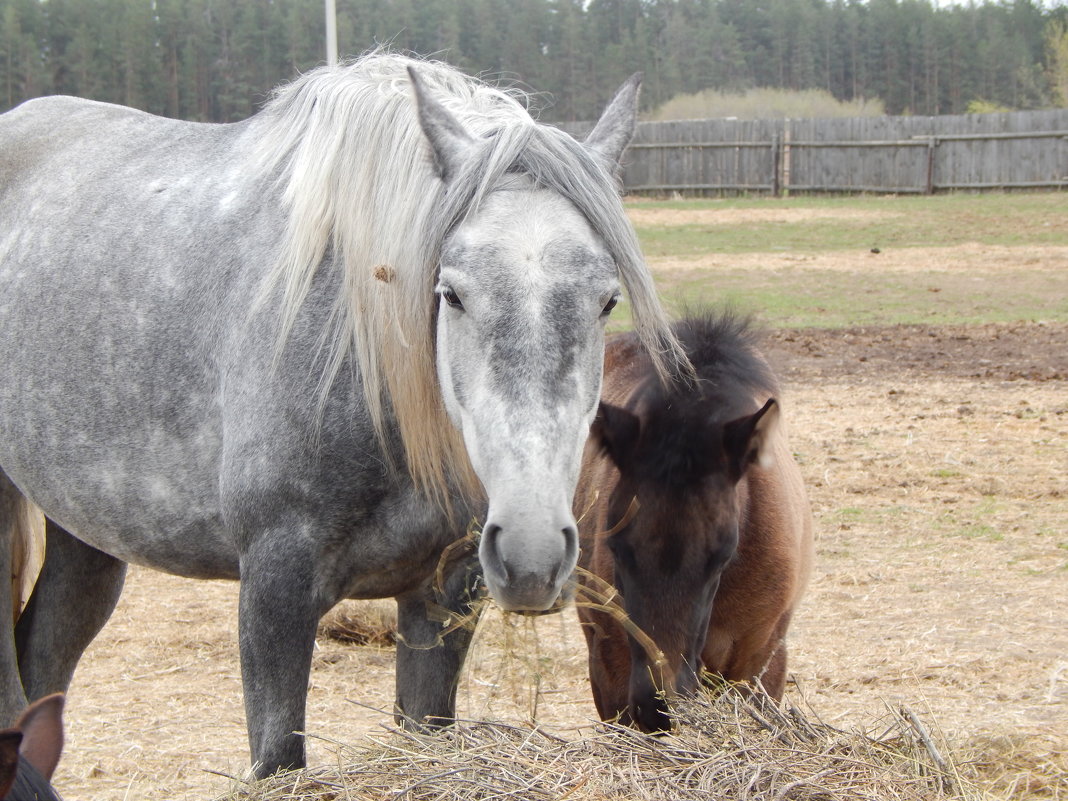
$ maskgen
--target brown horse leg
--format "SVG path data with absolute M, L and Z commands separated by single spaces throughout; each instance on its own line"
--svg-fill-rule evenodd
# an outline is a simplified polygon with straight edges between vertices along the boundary
M 792 615 L 792 610 L 788 609 L 782 615 L 777 622 L 772 635 L 764 651 L 762 671 L 759 677 L 766 693 L 776 701 L 781 700 L 785 690 L 787 661 L 787 645 L 785 639 Z
M 589 673 L 595 706 L 601 719 L 606 721 L 615 719 L 622 714 L 626 714 L 629 704 L 630 655 L 627 635 L 607 615 L 595 614 L 580 615 L 583 631 L 587 640 L 589 655 Z
M 757 681 L 767 696 L 777 701 L 781 699 L 785 690 L 787 659 L 787 646 L 784 638 L 790 622 L 791 612 L 787 611 L 776 622 L 770 635 L 759 639 L 753 637 L 743 638 L 735 642 L 729 655 L 720 654 L 721 659 L 725 656 L 726 665 L 720 672 L 727 681 L 757 686 Z M 715 665 L 711 654 L 706 651 L 704 655 L 707 665 Z
M 787 644 L 779 637 L 772 643 L 777 645 L 763 669 L 763 673 L 759 677 L 761 684 L 768 696 L 776 700 L 781 700 L 785 689 L 787 656 Z

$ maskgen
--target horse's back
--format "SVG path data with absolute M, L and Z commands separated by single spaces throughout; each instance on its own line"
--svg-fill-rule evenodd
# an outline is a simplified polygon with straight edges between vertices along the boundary
M 234 189 L 225 172 L 241 127 L 204 125 L 164 119 L 123 107 L 64 97 L 34 99 L 0 117 L 0 469 L 55 520 L 101 549 L 127 559 L 133 554 L 110 546 L 120 541 L 141 539 L 131 529 L 189 539 L 210 563 L 235 562 L 237 554 L 210 532 L 219 529 L 218 488 L 221 453 L 220 378 L 225 345 L 246 313 L 254 286 L 239 301 L 232 288 L 238 263 L 254 263 L 257 244 L 245 213 L 224 209 L 223 198 Z M 194 574 L 206 572 L 199 560 L 175 569 Z
M 139 143 L 173 140 L 177 131 L 191 129 L 192 124 L 158 117 L 126 107 L 66 96 L 50 96 L 29 100 L 0 116 L 0 197 L 11 192 L 24 182 L 31 182 L 36 186 L 61 185 L 69 193 L 83 191 L 87 188 L 84 174 L 98 170 L 115 170 L 125 148 L 136 152 Z M 75 166 L 78 172 L 69 172 Z
M 71 96 L 55 95 L 30 99 L 0 115 L 0 142 L 4 143 L 3 158 L 8 162 L 13 154 L 12 148 L 32 144 L 36 138 L 48 143 L 48 149 L 54 151 L 61 150 L 80 138 L 98 139 L 101 146 L 116 142 L 116 137 L 144 137 L 147 132 L 155 132 L 173 139 L 178 131 L 190 132 L 198 130 L 223 129 L 227 126 L 191 122 L 162 117 L 129 107 Z

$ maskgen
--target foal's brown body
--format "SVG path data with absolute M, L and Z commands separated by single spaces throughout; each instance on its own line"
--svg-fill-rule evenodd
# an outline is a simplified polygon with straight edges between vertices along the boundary
M 701 379 L 698 386 L 665 394 L 636 338 L 628 334 L 608 340 L 601 412 L 587 444 L 575 505 L 580 527 L 580 566 L 616 587 L 630 619 L 651 637 L 663 653 L 663 663 L 654 663 L 611 614 L 580 607 L 579 611 L 589 648 L 590 674 L 595 702 L 602 719 L 620 718 L 649 731 L 668 727 L 664 692 L 691 690 L 702 667 L 731 681 L 760 682 L 770 696 L 781 698 L 786 678 L 786 629 L 809 577 L 813 548 L 811 515 L 801 476 L 778 418 L 775 381 L 744 323 L 727 316 L 681 322 L 679 332 Z

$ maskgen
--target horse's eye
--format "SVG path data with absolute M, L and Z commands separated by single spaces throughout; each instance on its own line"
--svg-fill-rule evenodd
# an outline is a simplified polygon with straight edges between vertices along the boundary
M 629 542 L 617 534 L 608 539 L 607 543 L 618 565 L 627 570 L 632 571 L 636 568 L 637 562 L 634 551 Z
M 602 309 L 602 316 L 608 316 L 617 305 L 620 298 L 618 294 L 612 296 Z
M 451 287 L 445 287 L 440 290 L 440 294 L 446 303 L 446 304 L 455 309 L 462 311 L 464 307 L 459 297 Z

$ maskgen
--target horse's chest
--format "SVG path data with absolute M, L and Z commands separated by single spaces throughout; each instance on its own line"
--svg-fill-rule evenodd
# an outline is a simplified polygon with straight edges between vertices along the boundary
M 409 488 L 386 493 L 373 504 L 363 506 L 359 515 L 349 526 L 336 528 L 322 527 L 319 533 L 322 590 L 328 595 L 338 598 L 373 598 L 399 595 L 414 589 L 435 573 L 443 548 L 465 533 L 449 525 L 440 511 L 420 494 Z

